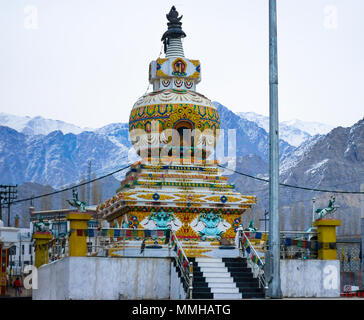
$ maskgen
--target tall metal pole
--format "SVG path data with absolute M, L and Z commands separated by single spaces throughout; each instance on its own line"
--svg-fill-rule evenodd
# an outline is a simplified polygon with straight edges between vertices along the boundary
M 272 298 L 282 298 L 280 275 L 280 240 L 279 207 L 279 145 L 278 122 L 278 73 L 277 50 L 277 25 L 276 0 L 269 0 L 269 83 L 270 115 L 270 152 L 269 167 L 270 171 L 269 194 L 269 213 L 270 217 L 269 230 L 269 273 L 268 296 Z
M 361 273 L 362 278 L 361 285 L 361 290 L 364 290 L 364 194 L 361 194 L 360 197 L 361 217 L 361 261 L 361 269 L 362 275 Z M 360 186 L 360 191 L 363 192 L 364 192 L 364 184 L 363 182 Z

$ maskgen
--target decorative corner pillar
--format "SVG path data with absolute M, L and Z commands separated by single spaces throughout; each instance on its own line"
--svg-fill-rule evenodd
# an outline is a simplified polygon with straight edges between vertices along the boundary
M 50 231 L 42 232 L 38 231 L 33 233 L 33 238 L 35 241 L 34 248 L 35 246 L 35 264 L 34 264 L 37 268 L 43 265 L 44 264 L 48 264 L 49 260 L 49 255 L 48 251 L 49 247 L 48 245 L 51 240 L 53 239 L 53 235 Z
M 337 260 L 336 237 L 336 227 L 341 226 L 341 220 L 322 219 L 314 222 L 313 226 L 317 227 L 318 235 L 318 242 L 319 246 L 318 255 L 318 259 L 325 260 Z
M 87 213 L 70 212 L 66 217 L 70 224 L 70 231 L 71 231 L 69 239 L 69 256 L 80 257 L 87 256 L 87 236 L 84 231 L 88 229 L 87 222 L 92 218 L 91 214 Z

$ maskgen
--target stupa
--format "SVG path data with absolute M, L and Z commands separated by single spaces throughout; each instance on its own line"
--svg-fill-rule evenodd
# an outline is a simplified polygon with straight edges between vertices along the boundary
M 219 246 L 224 239 L 233 246 L 237 228 L 241 225 L 242 214 L 256 203 L 256 197 L 242 194 L 234 190 L 234 185 L 229 184 L 216 160 L 212 160 L 220 129 L 220 119 L 218 111 L 211 100 L 196 91 L 196 85 L 201 81 L 201 66 L 199 60 L 185 58 L 182 41 L 186 35 L 182 29 L 181 17 L 173 6 L 167 16 L 169 29 L 162 35 L 165 57 L 151 62 L 149 66 L 149 81 L 153 88 L 152 92 L 147 93 L 137 100 L 132 109 L 129 121 L 130 137 L 141 160 L 132 165 L 115 196 L 98 206 L 97 212 L 113 226 L 117 225 L 131 228 L 157 230 L 172 229 L 183 245 L 188 256 L 208 255 L 209 247 Z M 201 250 L 195 249 L 201 244 Z

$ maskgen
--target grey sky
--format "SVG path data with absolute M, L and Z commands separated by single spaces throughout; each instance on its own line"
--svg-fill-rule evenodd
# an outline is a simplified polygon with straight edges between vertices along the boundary
M 112 122 L 127 121 L 134 102 L 148 89 L 148 62 L 157 58 L 162 46 L 160 39 L 166 28 L 166 14 L 173 3 L 182 16 L 183 28 L 187 35 L 183 42 L 186 57 L 201 60 L 202 81 L 196 89 L 211 99 L 220 102 L 236 112 L 253 111 L 265 115 L 269 114 L 268 93 L 268 0 L 204 1 L 189 1 L 53 0 L 0 0 L 0 111 L 20 115 L 41 116 L 73 123 L 83 127 L 98 127 Z M 350 126 L 364 116 L 364 92 L 362 77 L 364 73 L 364 0 L 278 0 L 279 117 L 281 121 L 296 118 L 307 121 L 317 121 L 337 126 Z

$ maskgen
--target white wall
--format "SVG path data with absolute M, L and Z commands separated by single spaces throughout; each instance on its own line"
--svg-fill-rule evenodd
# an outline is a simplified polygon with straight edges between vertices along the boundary
M 33 300 L 53 300 L 76 299 L 81 300 L 86 299 L 91 300 L 144 299 L 185 299 L 185 294 L 179 278 L 170 258 L 130 258 L 78 257 L 68 257 L 43 266 L 38 269 L 38 289 L 33 290 Z M 340 297 L 340 262 L 336 260 L 281 260 L 281 285 L 283 297 Z
M 40 267 L 38 271 L 38 289 L 33 291 L 33 300 L 50 299 L 54 299 L 58 300 L 67 299 L 109 300 L 126 299 L 170 299 L 171 295 L 171 260 L 167 258 L 115 258 L 93 257 L 68 257 L 61 260 Z
M 15 246 L 16 248 L 16 254 L 9 257 L 8 273 L 14 275 L 20 275 L 24 267 L 25 263 L 30 264 L 34 264 L 34 250 L 32 240 L 32 233 L 31 228 L 22 228 L 6 227 L 2 227 L 0 222 L 0 238 L 6 248 L 9 248 Z M 24 255 L 22 252 L 22 247 L 24 247 Z M 30 253 L 28 252 L 30 247 Z M 11 266 L 10 264 L 14 264 Z
M 340 260 L 281 260 L 280 265 L 281 286 L 283 297 L 340 297 Z

